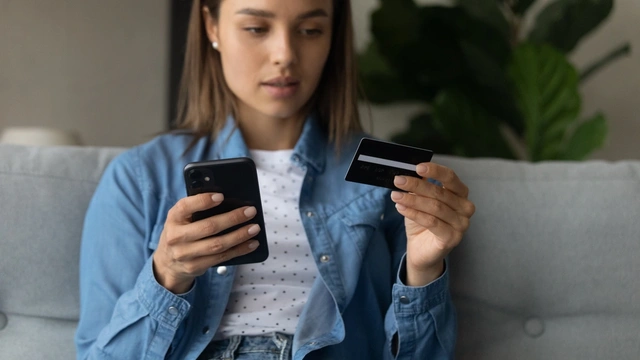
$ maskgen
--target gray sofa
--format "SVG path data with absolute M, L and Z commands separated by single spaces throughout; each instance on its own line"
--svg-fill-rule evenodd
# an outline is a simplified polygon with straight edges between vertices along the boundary
M 464 243 L 452 253 L 452 289 L 459 316 L 458 359 L 640 359 L 640 162 L 545 163 L 536 165 L 496 160 L 473 160 L 436 156 L 435 160 L 453 168 L 468 185 L 478 209 Z M 0 359 L 70 359 L 75 357 L 72 339 L 78 316 L 78 254 L 84 212 L 105 165 L 123 149 L 76 147 L 56 147 L 44 148 L 0 145 Z

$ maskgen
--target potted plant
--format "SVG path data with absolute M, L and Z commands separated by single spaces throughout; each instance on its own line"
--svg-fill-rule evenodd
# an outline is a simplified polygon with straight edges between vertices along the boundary
M 451 7 L 418 5 L 412 0 L 381 0 L 379 6 L 371 15 L 372 40 L 359 56 L 359 66 L 364 92 L 370 101 L 381 105 L 399 101 L 425 102 L 427 110 L 412 117 L 408 130 L 393 137 L 393 141 L 430 148 L 439 153 L 470 157 L 495 157 L 533 161 L 554 160 L 581 160 L 605 143 L 607 131 L 606 117 L 599 112 L 584 119 L 580 118 L 581 100 L 579 85 L 600 69 L 630 52 L 630 44 L 624 43 L 580 71 L 567 59 L 582 38 L 600 25 L 611 13 L 614 0 L 554 0 L 539 12 L 530 31 L 524 33 L 522 23 L 536 0 L 459 0 Z

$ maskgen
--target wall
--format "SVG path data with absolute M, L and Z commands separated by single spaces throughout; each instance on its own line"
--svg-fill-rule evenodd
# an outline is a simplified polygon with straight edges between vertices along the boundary
M 129 146 L 146 140 L 165 128 L 167 108 L 169 1 L 145 0 L 60 0 L 52 1 L 30 0 L 0 0 L 0 129 L 10 125 L 49 126 L 64 129 L 77 129 L 84 143 L 90 145 L 112 145 Z
M 640 159 L 640 106 L 637 99 L 640 92 L 640 21 L 640 0 L 618 0 L 611 16 L 604 25 L 583 42 L 574 54 L 573 59 L 578 68 L 583 68 L 612 48 L 627 41 L 631 41 L 632 55 L 618 62 L 598 73 L 582 86 L 584 110 L 585 116 L 601 111 L 609 118 L 610 131 L 609 144 L 593 157 L 612 160 L 629 158 Z

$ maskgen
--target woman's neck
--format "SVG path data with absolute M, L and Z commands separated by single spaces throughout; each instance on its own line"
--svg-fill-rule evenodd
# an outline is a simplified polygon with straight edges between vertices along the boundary
M 275 118 L 263 116 L 256 116 L 248 117 L 240 115 L 237 119 L 241 131 L 246 144 L 249 149 L 264 150 L 282 150 L 294 148 L 302 132 L 304 124 L 305 117 L 301 115 L 295 117 L 285 118 Z

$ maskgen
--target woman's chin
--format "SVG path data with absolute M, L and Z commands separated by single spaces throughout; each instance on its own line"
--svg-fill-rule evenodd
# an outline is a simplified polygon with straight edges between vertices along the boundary
M 302 109 L 301 107 L 285 106 L 286 107 L 280 106 L 271 107 L 261 112 L 268 117 L 281 120 L 289 119 L 300 116 Z

